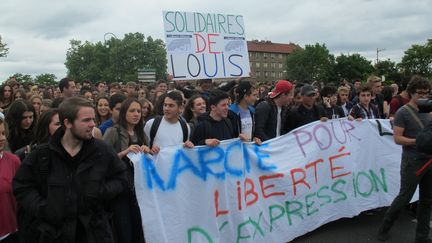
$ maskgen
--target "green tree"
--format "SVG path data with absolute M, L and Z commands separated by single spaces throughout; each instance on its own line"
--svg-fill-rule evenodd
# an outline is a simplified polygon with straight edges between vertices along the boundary
M 9 49 L 6 44 L 2 42 L 2 38 L 0 34 L 0 57 L 6 57 L 8 53 Z
M 432 77 L 432 39 L 428 39 L 427 43 L 424 45 L 416 45 L 418 44 L 412 45 L 409 49 L 405 51 L 401 62 L 399 66 L 403 71 L 405 75 L 419 74 L 428 77 Z
M 364 80 L 370 74 L 374 71 L 371 61 L 369 61 L 364 57 L 359 54 L 346 55 L 342 54 L 336 58 L 335 72 L 340 79 L 354 80 L 359 78 Z
M 375 74 L 379 76 L 385 76 L 386 82 L 390 83 L 395 82 L 399 82 L 402 80 L 403 76 L 399 71 L 395 62 L 390 61 L 390 59 L 387 60 L 378 62 L 375 66 Z
M 45 74 L 41 74 L 36 76 L 34 80 L 36 84 L 49 85 L 53 85 L 57 84 L 56 79 L 57 79 L 55 75 L 54 74 L 50 74 L 46 73 Z
M 315 80 L 327 82 L 335 79 L 334 71 L 334 67 L 335 61 L 334 56 L 330 54 L 325 44 L 320 44 L 316 43 L 315 45 L 306 45 L 304 49 L 299 48 L 289 55 L 288 56 L 286 62 L 287 78 L 290 80 L 296 80 L 301 82 Z
M 89 79 L 94 81 L 101 80 L 105 80 L 109 82 L 116 81 L 137 81 L 137 70 L 141 68 L 152 68 L 156 69 L 156 78 L 164 78 L 166 74 L 166 54 L 163 41 L 158 39 L 154 40 L 150 36 L 146 39 L 142 33 L 127 33 L 122 40 L 113 37 L 104 43 L 99 42 L 95 43 L 91 43 L 87 41 L 83 43 L 78 40 L 70 40 L 71 47 L 68 50 L 65 64 L 68 70 L 68 75 L 77 80 Z
M 20 83 L 23 84 L 33 83 L 33 79 L 31 75 L 28 74 L 16 73 L 15 74 L 9 77 L 9 79 L 14 78 Z

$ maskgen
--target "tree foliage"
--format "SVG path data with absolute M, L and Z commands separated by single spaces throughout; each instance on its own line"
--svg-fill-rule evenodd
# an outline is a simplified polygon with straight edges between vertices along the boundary
M 337 78 L 350 80 L 359 79 L 359 78 L 364 80 L 370 74 L 374 71 L 374 67 L 372 66 L 371 61 L 369 61 L 364 57 L 359 54 L 346 55 L 342 54 L 336 58 L 335 71 L 338 77 Z
M 330 54 L 325 44 L 320 44 L 316 43 L 315 45 L 306 45 L 304 49 L 297 49 L 287 57 L 286 63 L 287 71 L 287 78 L 290 80 L 296 80 L 302 82 L 314 80 L 322 81 L 326 82 L 334 79 L 334 65 L 335 61 L 334 56 Z
M 9 47 L 8 49 L 6 43 L 4 43 L 2 42 L 2 38 L 0 34 L 0 57 L 6 57 L 8 55 L 9 49 Z
M 16 73 L 15 74 L 9 77 L 9 79 L 13 79 L 13 78 L 17 81 L 22 84 L 31 83 L 33 82 L 33 80 L 32 76 L 28 74 Z
M 51 85 L 57 85 L 57 80 L 56 82 L 57 77 L 53 74 L 51 74 L 47 73 L 38 75 L 34 78 L 29 74 L 15 73 L 15 74 L 9 77 L 9 79 L 14 79 L 21 84 L 26 85 L 30 84 Z
M 403 76 L 399 71 L 396 63 L 391 61 L 392 60 L 384 60 L 386 61 L 381 61 L 376 64 L 375 67 L 375 74 L 379 76 L 385 76 L 387 81 L 399 82 L 402 81 Z
M 53 85 L 57 84 L 56 80 L 57 78 L 54 74 L 50 74 L 46 73 L 45 74 L 41 74 L 36 76 L 34 80 L 34 81 L 36 84 L 47 85 Z
M 68 76 L 79 81 L 86 79 L 94 81 L 101 80 L 105 80 L 109 82 L 118 81 L 136 81 L 138 76 L 137 71 L 142 68 L 154 68 L 156 71 L 156 79 L 165 77 L 166 73 L 166 54 L 163 41 L 159 39 L 154 40 L 151 36 L 146 38 L 140 33 L 130 33 L 125 35 L 123 39 L 118 39 L 113 37 L 109 39 L 104 43 L 101 42 L 93 43 L 87 41 L 83 43 L 78 40 L 70 40 L 70 47 L 67 52 L 65 64 L 68 70 Z
M 412 45 L 409 49 L 405 51 L 401 62 L 399 65 L 403 71 L 406 75 L 419 74 L 428 77 L 432 77 L 432 39 L 429 39 L 425 45 L 416 45 L 418 44 Z

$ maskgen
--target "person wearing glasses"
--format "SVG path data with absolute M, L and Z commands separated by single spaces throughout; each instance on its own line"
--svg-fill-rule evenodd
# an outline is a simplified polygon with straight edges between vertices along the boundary
M 402 150 L 400 191 L 385 214 L 383 221 L 378 231 L 377 239 L 384 242 L 390 238 L 389 233 L 392 226 L 398 217 L 401 211 L 410 201 L 418 185 L 419 185 L 419 199 L 417 209 L 417 222 L 415 239 L 415 243 L 432 242 L 429 237 L 432 202 L 432 170 L 430 166 L 422 168 L 432 157 L 432 155 L 420 152 L 416 146 L 417 144 L 416 137 L 432 120 L 432 115 L 429 113 L 420 113 L 418 108 L 417 101 L 422 98 L 428 98 L 431 89 L 431 85 L 429 80 L 420 76 L 416 75 L 411 78 L 406 90 L 411 98 L 407 104 L 403 106 L 396 112 L 394 120 L 393 136 L 396 144 L 402 145 Z

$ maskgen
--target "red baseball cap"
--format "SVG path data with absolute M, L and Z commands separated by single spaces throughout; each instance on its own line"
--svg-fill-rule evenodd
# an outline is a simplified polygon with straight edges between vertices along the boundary
M 285 93 L 289 93 L 293 88 L 293 87 L 292 83 L 286 80 L 278 80 L 276 84 L 274 89 L 273 90 L 269 95 L 270 98 L 274 98 L 280 94 Z

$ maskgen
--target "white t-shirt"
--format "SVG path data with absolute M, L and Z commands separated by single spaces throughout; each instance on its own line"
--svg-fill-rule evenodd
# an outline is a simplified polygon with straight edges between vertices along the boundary
M 241 131 L 242 133 L 247 135 L 250 139 L 252 138 L 252 134 L 253 122 L 251 114 L 248 108 L 246 111 L 239 107 L 239 112 L 241 123 Z
M 281 118 L 281 114 L 282 108 L 278 106 L 277 109 L 277 122 L 276 133 L 276 137 L 280 136 L 281 124 L 282 126 L 281 122 L 282 124 Z
M 181 125 L 179 121 L 173 124 L 168 122 L 163 118 L 158 128 L 154 138 L 153 145 L 156 145 L 161 148 L 164 147 L 174 145 L 183 144 L 183 131 Z M 144 128 L 144 132 L 148 141 L 150 142 L 150 133 L 151 127 L 155 119 L 150 119 L 152 120 L 147 121 Z M 190 137 L 190 128 L 187 123 L 188 133 L 188 137 Z

